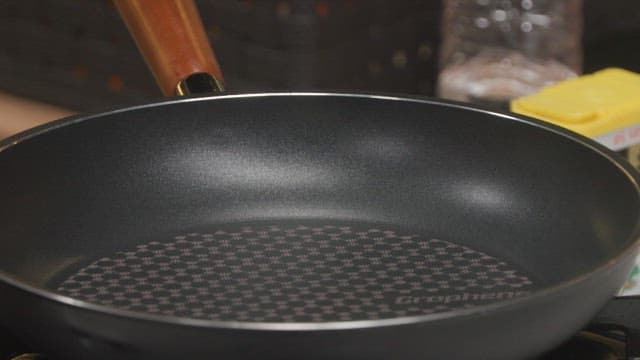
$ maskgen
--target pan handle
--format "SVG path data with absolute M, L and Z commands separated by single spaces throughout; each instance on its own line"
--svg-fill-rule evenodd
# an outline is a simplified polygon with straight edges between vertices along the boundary
M 115 5 L 144 57 L 163 93 L 167 96 L 206 92 L 218 92 L 223 90 L 223 80 L 220 68 L 210 45 L 194 0 L 113 0 Z

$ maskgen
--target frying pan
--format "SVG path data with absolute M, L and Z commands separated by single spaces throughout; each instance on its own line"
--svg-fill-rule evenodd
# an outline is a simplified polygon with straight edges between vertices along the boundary
M 582 327 L 617 291 L 633 263 L 637 248 L 640 199 L 636 174 L 621 158 L 586 138 L 534 120 L 432 99 L 366 94 L 308 93 L 270 93 L 186 97 L 61 120 L 20 134 L 0 143 L 0 238 L 0 324 L 54 358 L 77 359 L 160 359 L 183 358 L 257 359 L 497 359 L 530 357 L 552 347 Z M 165 93 L 189 91 L 221 84 L 221 77 L 191 2 L 139 1 L 117 2 Z

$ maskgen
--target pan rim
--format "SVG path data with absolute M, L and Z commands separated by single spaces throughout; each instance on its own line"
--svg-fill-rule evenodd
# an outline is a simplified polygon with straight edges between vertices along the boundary
M 498 301 L 469 308 L 424 315 L 368 320 L 317 322 L 255 322 L 210 320 L 136 312 L 87 302 L 32 285 L 5 271 L 0 269 L 0 281 L 18 289 L 52 302 L 79 310 L 96 312 L 129 320 L 138 320 L 175 325 L 217 329 L 261 330 L 280 331 L 318 331 L 373 328 L 378 327 L 404 325 L 483 316 L 510 308 L 524 306 L 528 303 L 566 291 L 598 274 L 601 274 L 613 269 L 628 258 L 635 255 L 640 244 L 640 217 L 629 235 L 624 241 L 626 245 L 619 253 L 579 275 L 563 282 L 535 290 L 529 294 L 520 297 Z M 119 113 L 189 102 L 250 98 L 283 97 L 299 96 L 306 97 L 336 97 L 370 99 L 419 103 L 460 109 L 498 117 L 551 132 L 577 143 L 595 152 L 609 162 L 628 178 L 635 190 L 637 202 L 640 202 L 640 176 L 630 165 L 620 160 L 619 156 L 602 145 L 588 138 L 555 125 L 536 119 L 520 115 L 498 112 L 481 107 L 464 103 L 427 97 L 411 95 L 358 92 L 259 92 L 249 93 L 228 94 L 173 98 L 122 108 L 116 108 L 98 113 L 86 115 L 78 115 L 60 119 L 19 133 L 0 141 L 0 154 L 22 142 L 56 129 L 97 118 Z

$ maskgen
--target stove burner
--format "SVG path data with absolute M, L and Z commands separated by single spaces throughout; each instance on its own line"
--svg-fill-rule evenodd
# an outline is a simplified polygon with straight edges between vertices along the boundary
M 620 360 L 627 359 L 625 353 L 625 342 L 617 339 L 611 338 L 587 331 L 583 331 L 578 335 L 574 337 L 559 347 L 549 352 L 537 360 Z
M 511 265 L 484 253 L 449 241 L 431 238 L 405 231 L 366 224 L 346 224 L 298 225 L 232 225 L 140 245 L 135 248 L 98 259 L 75 273 L 59 285 L 58 292 L 90 302 L 126 310 L 199 319 L 259 322 L 314 322 L 368 320 L 422 315 L 476 306 L 528 294 L 533 284 L 524 274 Z

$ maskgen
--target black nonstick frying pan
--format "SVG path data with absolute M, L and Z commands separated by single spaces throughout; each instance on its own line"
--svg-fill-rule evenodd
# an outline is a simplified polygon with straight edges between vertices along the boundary
M 640 202 L 637 178 L 631 167 L 611 152 L 583 137 L 536 121 L 435 100 L 377 95 L 313 93 L 275 93 L 182 98 L 62 120 L 0 142 L 0 323 L 55 358 L 74 359 L 499 359 L 531 357 L 561 342 L 584 325 L 614 295 L 623 282 L 636 256 Z M 175 28 L 169 36 L 197 38 L 197 21 L 187 26 L 178 23 L 194 13 L 191 2 L 120 1 L 132 29 L 159 29 L 158 18 Z M 216 84 L 201 74 L 181 83 L 181 91 Z M 192 58 L 187 51 L 168 51 L 160 40 L 150 50 Z M 149 6 L 142 15 L 130 16 L 137 6 Z M 165 72 L 165 78 L 182 79 L 184 74 Z

